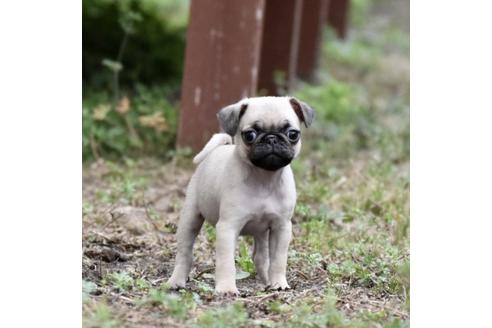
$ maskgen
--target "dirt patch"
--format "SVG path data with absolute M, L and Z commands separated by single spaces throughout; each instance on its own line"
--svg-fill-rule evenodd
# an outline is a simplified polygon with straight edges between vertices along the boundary
M 83 279 L 95 284 L 96 288 L 91 291 L 89 297 L 94 302 L 105 302 L 111 307 L 112 315 L 132 326 L 180 326 L 179 322 L 168 316 L 166 311 L 139 305 L 151 289 L 159 289 L 172 272 L 176 245 L 175 233 L 180 205 L 184 198 L 186 184 L 191 175 L 192 170 L 176 170 L 171 163 L 161 166 L 153 162 L 142 161 L 132 169 L 135 176 L 142 175 L 149 178 L 144 192 L 134 191 L 134 196 L 117 198 L 113 203 L 102 202 L 100 191 L 115 188 L 114 179 L 104 163 L 98 163 L 84 169 L 84 201 L 91 204 L 90 209 L 84 209 L 83 226 Z M 288 276 L 292 289 L 284 292 L 268 291 L 252 276 L 237 281 L 240 297 L 233 299 L 243 303 L 251 320 L 266 320 L 282 323 L 291 313 L 276 313 L 267 305 L 273 302 L 294 306 L 300 301 L 309 299 L 321 304 L 330 275 L 326 261 L 317 266 L 307 267 L 301 263 L 289 263 Z M 191 315 L 197 316 L 207 310 L 229 304 L 231 299 L 213 295 L 214 242 L 207 237 L 207 233 L 202 230 L 195 245 L 195 262 L 187 289 L 200 298 Z M 348 281 L 340 285 L 336 307 L 349 318 L 362 310 L 377 311 L 384 310 L 399 318 L 406 319 L 408 314 L 399 310 L 401 300 L 391 295 L 377 294 Z M 123 272 L 132 282 L 132 286 L 125 289 L 119 288 L 118 276 Z M 300 235 L 300 224 L 294 223 L 294 236 Z M 134 282 L 142 282 L 142 286 L 136 287 Z M 296 249 L 300 252 L 305 249 Z

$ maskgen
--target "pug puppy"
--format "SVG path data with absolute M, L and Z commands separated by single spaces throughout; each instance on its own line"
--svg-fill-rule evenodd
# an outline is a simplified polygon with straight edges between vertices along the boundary
M 216 256 L 215 291 L 219 294 L 239 294 L 236 287 L 235 252 L 238 235 L 252 235 L 254 239 L 253 258 L 259 278 L 271 289 L 284 290 L 290 288 L 286 279 L 286 272 L 288 249 L 292 233 L 291 220 L 296 202 L 296 190 L 293 174 L 289 164 L 299 154 L 301 147 L 301 124 L 309 127 L 313 121 L 314 113 L 311 107 L 293 97 L 258 97 L 244 99 L 221 110 L 217 115 L 221 127 L 226 133 L 215 134 L 200 153 L 193 159 L 198 166 L 188 185 L 185 202 L 181 214 L 177 232 L 177 252 L 174 270 L 168 282 L 171 288 L 181 288 L 185 286 L 191 268 L 193 244 L 205 220 L 216 227 Z

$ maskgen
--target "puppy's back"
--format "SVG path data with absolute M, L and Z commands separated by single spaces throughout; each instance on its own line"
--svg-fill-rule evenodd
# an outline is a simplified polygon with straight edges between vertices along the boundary
M 232 144 L 232 138 L 228 134 L 222 133 L 217 133 L 219 134 L 214 134 L 212 137 L 202 150 L 194 157 L 193 162 L 193 163 L 198 164 L 204 160 L 213 150 L 220 146 L 224 145 L 228 145 Z

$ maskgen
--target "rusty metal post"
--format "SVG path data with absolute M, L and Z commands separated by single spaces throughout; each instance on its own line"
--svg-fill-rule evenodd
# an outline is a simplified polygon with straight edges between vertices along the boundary
M 260 52 L 265 0 L 193 0 L 191 4 L 185 58 L 184 76 L 182 85 L 181 104 L 177 141 L 178 147 L 190 147 L 195 150 L 200 150 L 213 133 L 219 130 L 216 114 L 222 107 L 237 101 L 244 97 L 254 96 L 256 92 L 260 57 Z
M 315 73 L 318 67 L 321 49 L 323 29 L 327 18 L 328 10 L 329 0 L 308 0 L 303 2 L 301 26 L 299 49 L 297 68 L 298 76 L 302 79 L 311 82 L 316 81 Z
M 339 38 L 343 39 L 347 36 L 347 31 L 349 16 L 350 0 L 330 0 L 328 8 L 328 17 L 327 22 L 335 31 L 338 37 Z
M 260 67 L 258 86 L 259 93 L 263 95 L 276 95 L 284 93 L 292 89 L 295 83 L 301 21 L 302 7 L 303 0 L 266 0 Z

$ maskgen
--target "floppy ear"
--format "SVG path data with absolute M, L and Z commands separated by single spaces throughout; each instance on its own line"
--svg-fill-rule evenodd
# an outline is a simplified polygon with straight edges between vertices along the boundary
M 228 135 L 234 136 L 237 132 L 239 125 L 240 120 L 246 110 L 248 105 L 244 103 L 243 104 L 238 103 L 230 105 L 222 109 L 217 113 L 217 117 L 219 121 L 221 127 Z
M 300 121 L 303 122 L 306 127 L 308 127 L 312 124 L 314 117 L 314 110 L 310 106 L 303 102 L 293 97 L 291 97 L 289 101 L 292 107 L 299 118 Z

